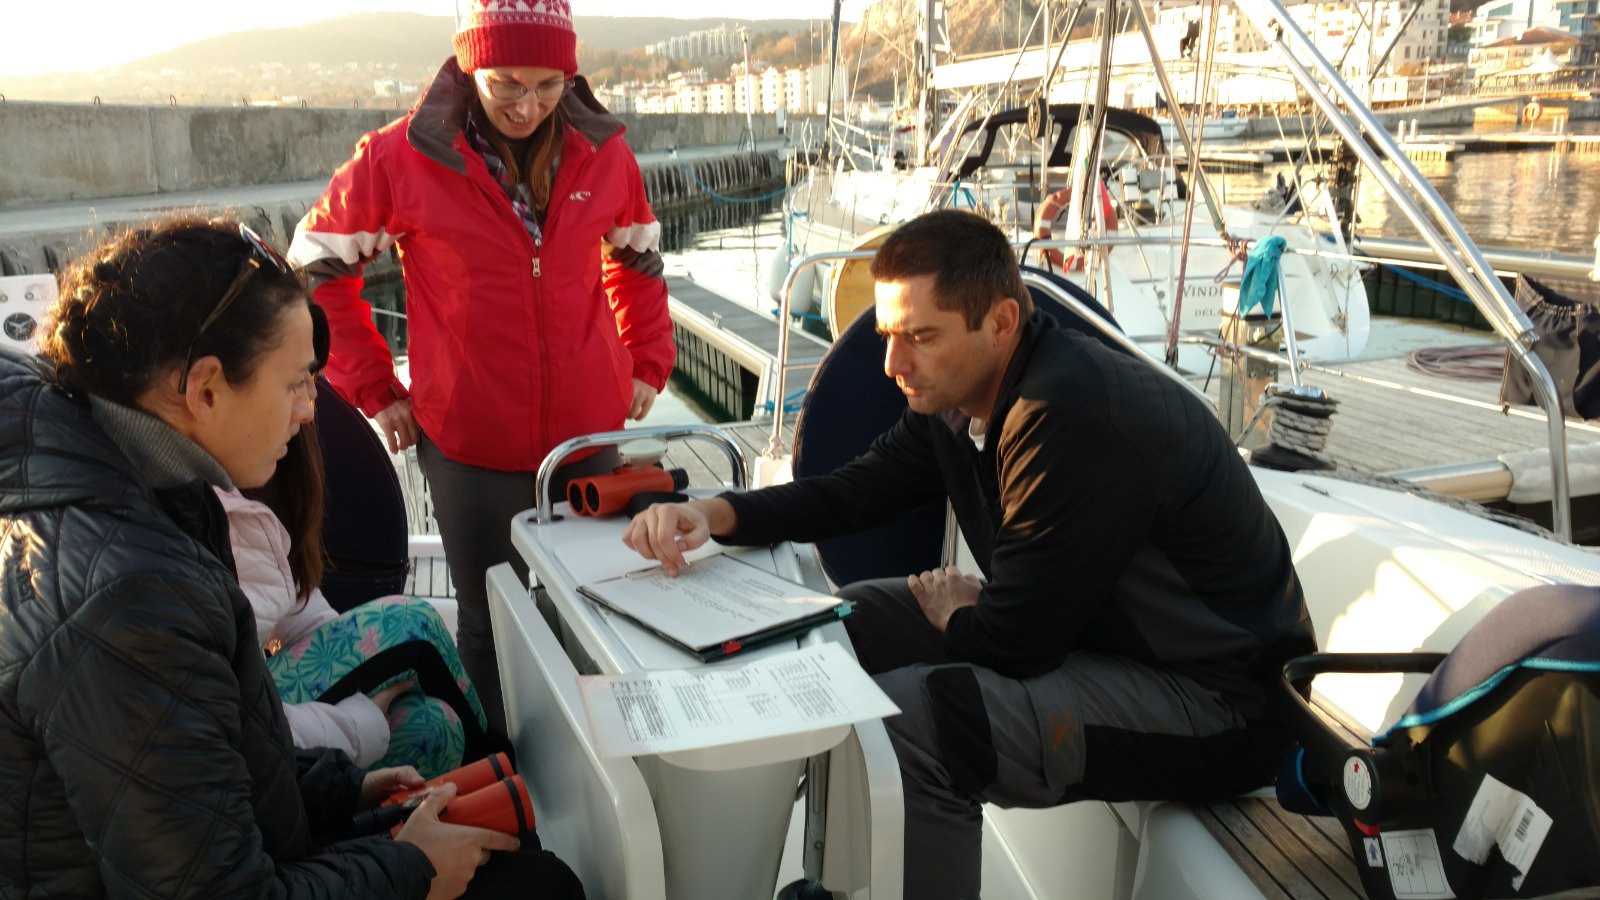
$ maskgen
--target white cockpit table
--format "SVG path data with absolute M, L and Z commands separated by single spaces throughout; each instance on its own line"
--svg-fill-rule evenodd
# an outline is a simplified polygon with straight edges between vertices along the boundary
M 807 845 L 822 847 L 821 821 L 828 822 L 827 845 L 815 870 L 835 890 L 870 888 L 866 896 L 899 897 L 902 816 L 898 774 L 881 722 L 819 728 L 778 737 L 642 757 L 600 759 L 577 691 L 577 674 L 620 675 L 648 670 L 730 666 L 826 640 L 850 646 L 841 622 L 832 622 L 795 638 L 708 664 L 582 597 L 577 587 L 649 564 L 620 542 L 626 519 L 574 516 L 562 502 L 521 514 L 511 523 L 513 544 L 529 567 L 531 582 L 545 589 L 551 608 L 541 611 L 509 566 L 498 566 L 489 573 L 489 593 L 510 732 L 534 800 L 542 841 L 576 869 L 592 897 L 691 899 L 772 897 L 801 777 L 809 759 L 836 749 L 811 777 L 832 787 L 826 798 L 812 797 L 816 821 L 808 823 Z M 731 439 L 706 425 L 589 436 L 565 443 L 547 458 L 539 479 L 541 497 L 550 471 L 572 451 L 641 436 L 698 437 L 726 443 L 736 480 L 743 482 L 744 463 Z M 786 579 L 805 581 L 793 544 L 726 551 Z M 716 489 L 690 492 L 709 497 Z

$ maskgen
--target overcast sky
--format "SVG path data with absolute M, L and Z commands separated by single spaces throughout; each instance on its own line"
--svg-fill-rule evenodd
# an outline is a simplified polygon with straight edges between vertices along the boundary
M 292 25 L 362 12 L 397 11 L 452 16 L 454 0 L 260 0 L 251 3 L 232 0 L 0 0 L 0 74 L 34 75 L 54 71 L 89 70 L 154 54 L 184 43 L 241 30 Z M 680 0 L 668 5 L 656 0 L 572 0 L 576 15 L 672 15 L 684 18 L 715 17 L 748 18 L 822 18 L 831 14 L 831 0 L 797 0 L 776 4 L 753 4 L 746 0 Z M 846 0 L 846 17 L 867 4 L 862 0 Z

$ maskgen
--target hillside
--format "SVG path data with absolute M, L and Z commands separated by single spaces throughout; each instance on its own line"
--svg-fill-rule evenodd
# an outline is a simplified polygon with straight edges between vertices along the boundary
M 218 36 L 90 73 L 55 73 L 33 77 L 0 76 L 0 94 L 13 99 L 155 103 L 206 104 L 283 101 L 318 105 L 404 107 L 451 53 L 452 17 L 407 13 L 365 13 L 285 28 L 259 29 Z M 749 28 L 753 54 L 780 47 L 785 36 L 815 27 L 813 22 L 800 19 L 751 20 L 699 18 L 577 16 L 580 69 L 605 81 L 660 77 L 684 65 L 727 66 L 733 59 L 704 59 L 690 63 L 645 56 L 642 47 L 659 40 L 727 24 Z M 394 82 L 392 91 L 377 93 L 377 82 Z
M 276 63 L 288 66 L 358 64 L 435 65 L 449 54 L 454 25 L 452 17 L 402 13 L 366 13 L 286 28 L 251 30 L 195 42 L 125 64 L 118 69 L 174 69 L 197 70 Z M 584 45 L 598 50 L 627 51 L 670 37 L 728 24 L 743 25 L 753 32 L 804 30 L 810 23 L 806 20 L 681 19 L 662 17 L 611 17 L 575 16 L 575 27 Z

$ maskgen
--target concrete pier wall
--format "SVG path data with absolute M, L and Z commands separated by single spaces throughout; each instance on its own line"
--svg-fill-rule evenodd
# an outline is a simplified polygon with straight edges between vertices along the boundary
M 394 118 L 393 110 L 88 105 L 8 101 L 0 103 L 0 209 L 27 207 L 62 201 L 152 195 L 323 179 L 350 156 L 357 138 Z M 619 115 L 627 127 L 625 138 L 637 152 L 738 144 L 748 129 L 746 116 L 731 114 Z M 757 141 L 771 141 L 781 137 L 771 115 L 752 118 Z M 791 131 L 800 122 L 790 118 Z

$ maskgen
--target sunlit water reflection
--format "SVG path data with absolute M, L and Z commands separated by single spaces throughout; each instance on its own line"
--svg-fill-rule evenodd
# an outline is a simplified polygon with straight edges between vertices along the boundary
M 1472 240 L 1481 244 L 1591 256 L 1600 222 L 1600 155 L 1537 151 L 1462 153 L 1450 162 L 1418 162 L 1418 167 L 1462 223 Z M 1416 238 L 1416 232 L 1372 176 L 1362 177 L 1358 205 L 1358 232 L 1375 235 Z M 1288 164 L 1271 164 L 1264 171 L 1215 176 L 1229 203 L 1250 203 L 1272 184 L 1277 174 L 1292 175 Z M 1569 130 L 1573 133 L 1600 134 L 1600 122 L 1577 122 Z

